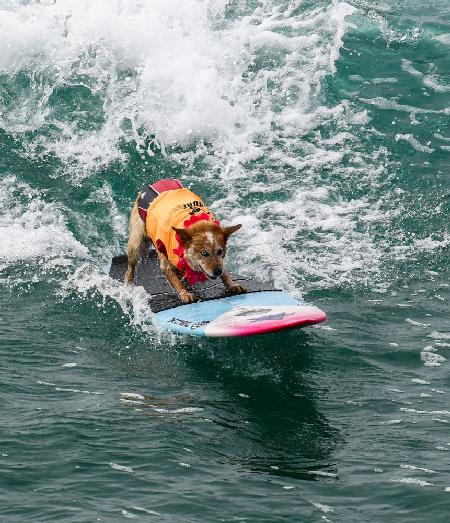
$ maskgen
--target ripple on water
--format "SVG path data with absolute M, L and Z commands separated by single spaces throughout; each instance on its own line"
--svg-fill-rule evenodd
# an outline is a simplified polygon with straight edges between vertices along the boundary
M 325 513 L 329 513 L 333 512 L 333 508 L 327 505 L 321 503 L 313 502 L 312 501 L 313 506 L 314 506 L 320 510 L 320 511 Z
M 124 392 L 120 393 L 120 394 L 123 399 L 134 400 L 145 400 L 145 397 L 142 395 L 138 393 Z
M 404 469 L 414 470 L 427 473 L 430 474 L 437 474 L 437 472 L 431 469 L 420 467 L 414 465 L 408 464 L 400 464 L 400 467 Z
M 433 331 L 427 336 L 437 340 L 450 340 L 450 332 L 445 332 Z
M 133 468 L 129 466 L 126 466 L 114 463 L 110 463 L 109 466 L 114 470 L 121 471 L 119 472 L 133 473 Z
M 426 481 L 411 477 L 402 477 L 404 478 L 396 479 L 392 480 L 393 482 L 419 486 L 424 487 L 429 486 L 433 486 L 433 484 Z
M 446 410 L 434 410 L 430 411 L 424 410 L 418 410 L 411 408 L 406 408 L 402 407 L 401 409 L 400 407 L 400 411 L 413 414 L 438 415 L 450 416 L 450 411 Z
M 38 384 L 47 386 L 52 387 L 54 391 L 61 392 L 69 392 L 90 395 L 103 395 L 106 393 L 99 391 L 93 391 L 71 388 L 70 388 L 58 386 L 56 384 L 39 380 L 37 382 Z

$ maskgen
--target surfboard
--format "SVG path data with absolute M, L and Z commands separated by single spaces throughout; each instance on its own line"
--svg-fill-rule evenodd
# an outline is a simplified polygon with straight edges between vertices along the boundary
M 233 279 L 247 288 L 248 293 L 237 295 L 229 295 L 220 280 L 216 281 L 210 280 L 197 285 L 192 289 L 200 301 L 182 305 L 176 293 L 167 281 L 160 269 L 156 251 L 150 249 L 136 269 L 134 285 L 142 285 L 149 295 L 149 307 L 154 313 L 156 322 L 163 328 L 173 332 L 195 336 L 218 337 L 249 336 L 316 324 L 326 319 L 326 314 L 316 306 L 308 304 L 270 286 L 248 278 L 232 275 Z M 109 272 L 111 278 L 123 282 L 127 266 L 127 255 L 113 257 Z

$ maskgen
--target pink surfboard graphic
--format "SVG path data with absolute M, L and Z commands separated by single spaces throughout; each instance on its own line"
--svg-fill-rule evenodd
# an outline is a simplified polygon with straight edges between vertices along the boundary
M 326 314 L 317 307 L 308 305 L 291 306 L 287 305 L 278 305 L 274 306 L 246 306 L 234 308 L 216 318 L 204 327 L 204 335 L 214 337 L 235 336 L 248 336 L 319 323 L 326 319 Z

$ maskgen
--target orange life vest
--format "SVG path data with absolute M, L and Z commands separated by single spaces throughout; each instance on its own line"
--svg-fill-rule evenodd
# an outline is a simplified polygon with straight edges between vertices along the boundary
M 168 190 L 160 193 L 150 204 L 147 210 L 145 223 L 147 233 L 157 250 L 164 254 L 172 265 L 184 273 L 185 278 L 189 284 L 194 284 L 200 281 L 205 281 L 206 277 L 203 273 L 192 271 L 184 259 L 184 250 L 178 236 L 172 228 L 187 228 L 194 223 L 201 220 L 206 220 L 218 223 L 214 216 L 204 204 L 202 199 L 185 187 L 174 190 Z

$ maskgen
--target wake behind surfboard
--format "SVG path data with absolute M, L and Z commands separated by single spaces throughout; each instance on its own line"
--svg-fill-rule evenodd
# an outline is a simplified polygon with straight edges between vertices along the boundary
M 318 308 L 296 299 L 281 291 L 275 289 L 269 285 L 260 283 L 250 279 L 233 276 L 233 280 L 245 286 L 248 290 L 247 294 L 231 295 L 227 293 L 221 281 L 208 281 L 196 285 L 194 291 L 200 301 L 184 305 L 180 302 L 177 295 L 160 270 L 156 251 L 150 249 L 136 270 L 134 284 L 143 286 L 149 295 L 149 305 L 157 321 L 162 327 L 174 332 L 198 336 L 217 337 L 245 336 L 266 333 L 291 328 L 316 324 L 326 319 L 325 313 Z M 113 257 L 109 273 L 113 279 L 123 282 L 127 266 L 127 255 Z

